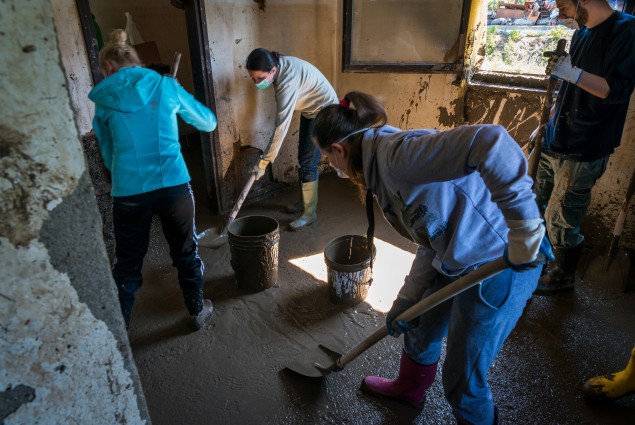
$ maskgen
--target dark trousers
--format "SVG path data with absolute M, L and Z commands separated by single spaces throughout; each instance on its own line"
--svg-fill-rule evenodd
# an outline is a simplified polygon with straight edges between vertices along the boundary
M 141 272 L 144 258 L 148 249 L 152 218 L 155 214 L 160 217 L 163 233 L 168 243 L 173 265 L 178 269 L 178 281 L 184 296 L 186 307 L 191 315 L 197 315 L 202 309 L 202 295 L 204 266 L 198 254 L 194 218 L 195 206 L 190 184 L 186 183 L 181 185 L 165 188 L 137 195 L 113 198 L 113 216 L 115 239 L 115 251 L 116 261 L 113 267 L 113 276 L 117 285 L 122 312 L 128 326 L 136 291 L 141 287 L 143 279 Z
M 314 119 L 310 119 L 301 115 L 300 122 L 298 154 L 298 160 L 300 168 L 300 179 L 301 183 L 306 183 L 318 180 L 318 165 L 321 158 L 321 152 L 313 142 L 311 138 L 314 126 Z

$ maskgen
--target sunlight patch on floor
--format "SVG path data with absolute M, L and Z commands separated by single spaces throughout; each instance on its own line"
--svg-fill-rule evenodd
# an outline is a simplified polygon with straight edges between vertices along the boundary
M 365 301 L 376 310 L 385 312 L 389 310 L 401 287 L 414 259 L 414 255 L 380 239 L 375 239 L 375 245 L 377 253 L 373 269 L 373 281 Z M 322 284 L 327 284 L 327 268 L 324 259 L 324 253 L 289 260 L 290 263 L 312 276 Z

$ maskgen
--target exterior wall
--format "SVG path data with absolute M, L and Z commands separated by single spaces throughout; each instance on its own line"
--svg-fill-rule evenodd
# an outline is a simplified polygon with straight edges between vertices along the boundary
M 63 71 L 53 18 L 55 12 L 58 19 L 71 9 L 43 0 L 29 2 L 9 1 L 0 3 L 1 48 L 0 82 L 2 115 L 0 119 L 0 212 L 3 218 L 0 228 L 0 265 L 3 275 L 0 285 L 0 389 L 0 422 L 7 424 L 89 423 L 96 424 L 142 424 L 147 415 L 123 325 L 103 243 L 95 199 L 90 186 L 79 141 L 78 126 L 82 119 L 74 120 L 71 100 L 77 93 L 68 88 Z M 81 68 L 81 58 L 72 64 Z

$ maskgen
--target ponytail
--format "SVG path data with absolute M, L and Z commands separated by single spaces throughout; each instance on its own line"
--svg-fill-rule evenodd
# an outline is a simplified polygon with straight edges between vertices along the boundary
M 102 69 L 106 60 L 110 60 L 120 67 L 129 66 L 141 66 L 142 63 L 135 49 L 127 43 L 127 33 L 121 29 L 115 29 L 110 34 L 110 41 L 104 46 L 100 52 L 99 59 Z
M 316 117 L 314 123 L 313 135 L 319 148 L 331 152 L 331 145 L 359 130 L 370 127 L 379 127 L 385 125 L 387 121 L 387 115 L 380 101 L 373 96 L 360 92 L 353 91 L 346 94 L 339 104 L 330 105 L 322 109 Z M 349 145 L 350 168 L 351 172 L 350 179 L 357 187 L 361 201 L 366 202 L 366 185 L 363 172 L 363 165 L 361 143 L 363 131 L 357 135 L 353 135 L 344 141 Z
M 339 104 L 327 106 L 320 111 L 315 120 L 313 135 L 316 139 L 319 147 L 330 151 L 330 145 L 335 142 L 357 130 L 367 127 L 376 127 L 383 126 L 387 121 L 387 116 L 385 111 L 379 100 L 373 96 L 360 92 L 354 91 L 346 94 Z M 349 140 L 353 141 L 357 138 L 353 137 Z

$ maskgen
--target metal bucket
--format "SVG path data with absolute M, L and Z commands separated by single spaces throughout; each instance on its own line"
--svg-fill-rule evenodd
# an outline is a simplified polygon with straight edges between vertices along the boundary
M 357 235 L 346 235 L 333 240 L 327 246 L 324 251 L 325 262 L 327 266 L 327 270 L 329 289 L 329 297 L 330 301 L 337 304 L 354 305 L 364 300 L 372 283 L 372 271 L 370 267 L 371 259 L 367 249 L 367 240 L 365 236 Z M 373 258 L 376 252 L 373 245 Z
M 265 216 L 246 216 L 235 220 L 228 226 L 228 241 L 230 248 L 231 258 L 230 262 L 235 274 L 237 284 L 240 288 L 255 292 L 261 291 L 276 285 L 278 280 L 278 261 L 279 225 L 275 219 Z

